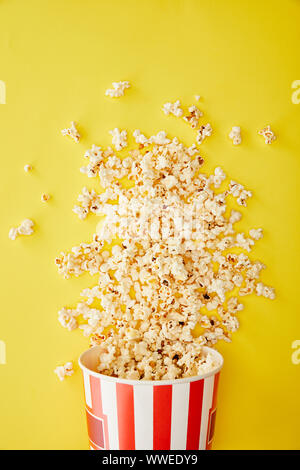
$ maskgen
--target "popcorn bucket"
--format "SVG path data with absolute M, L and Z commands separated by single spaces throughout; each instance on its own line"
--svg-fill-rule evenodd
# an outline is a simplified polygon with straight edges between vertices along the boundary
M 100 347 L 96 346 L 83 353 L 78 361 L 83 373 L 87 421 L 90 449 L 97 450 L 203 450 L 211 448 L 214 431 L 216 414 L 217 393 L 220 370 L 223 364 L 223 358 L 218 352 L 205 346 L 204 350 L 209 351 L 217 357 L 220 363 L 219 367 L 205 374 L 188 378 L 173 380 L 149 381 L 127 380 L 108 376 L 95 372 L 100 352 Z

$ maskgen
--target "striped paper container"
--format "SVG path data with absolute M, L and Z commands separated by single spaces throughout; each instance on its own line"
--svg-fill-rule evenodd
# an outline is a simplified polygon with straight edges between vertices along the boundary
M 215 423 L 218 385 L 220 370 L 223 364 L 223 358 L 218 352 L 210 348 L 204 348 L 217 356 L 221 365 L 216 369 L 206 374 L 178 380 L 146 381 L 128 380 L 111 377 L 95 372 L 99 354 L 99 345 L 83 353 L 78 361 L 83 373 L 87 421 L 90 449 L 95 450 L 201 450 L 211 449 Z

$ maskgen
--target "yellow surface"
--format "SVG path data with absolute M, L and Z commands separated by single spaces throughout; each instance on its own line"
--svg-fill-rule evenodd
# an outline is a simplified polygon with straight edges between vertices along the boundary
M 1 299 L 0 340 L 6 342 L 7 364 L 0 367 L 0 449 L 86 449 L 87 445 L 81 378 L 78 369 L 73 377 L 60 383 L 52 372 L 56 365 L 74 359 L 87 347 L 88 341 L 77 331 L 70 333 L 56 322 L 59 307 L 76 304 L 81 288 L 93 285 L 94 280 L 87 276 L 66 281 L 59 277 L 53 260 L 60 251 L 90 238 L 98 220 L 94 216 L 82 223 L 71 210 L 78 193 L 85 184 L 92 188 L 93 180 L 88 180 L 79 172 L 84 151 L 93 143 L 106 145 L 111 142 L 107 131 L 114 127 L 140 129 L 150 135 L 162 128 L 192 144 L 195 134 L 183 121 L 165 116 L 161 110 L 163 102 L 180 98 L 184 105 L 194 104 L 194 94 L 202 95 L 200 105 L 214 130 L 214 135 L 201 146 L 208 171 L 220 164 L 232 178 L 243 183 L 256 194 L 249 204 L 240 227 L 244 229 L 263 226 L 266 238 L 258 242 L 253 254 L 269 267 L 263 274 L 263 281 L 276 287 L 278 296 L 275 302 L 253 296 L 245 298 L 246 309 L 240 314 L 241 328 L 234 336 L 232 344 L 219 345 L 226 360 L 220 383 L 219 404 L 214 449 L 299 449 L 300 366 L 292 363 L 292 342 L 300 338 L 299 293 L 299 157 L 300 105 L 292 103 L 292 82 L 300 78 L 300 1 L 186 1 L 0 0 L 0 78 L 6 85 L 6 104 L 0 104 L 1 206 Z M 26 217 L 33 218 L 37 226 L 35 236 L 19 238 L 14 243 L 7 238 L 9 228 L 21 222 Z M 121 100 L 111 100 L 103 94 L 114 80 L 130 80 L 133 86 Z M 78 121 L 83 138 L 78 145 L 61 136 L 60 130 L 72 120 Z M 278 141 L 267 147 L 256 131 L 269 123 L 278 135 Z M 227 137 L 232 125 L 242 126 L 243 144 L 235 148 Z M 41 192 L 49 192 L 53 197 L 47 205 L 40 202 Z M 34 170 L 27 174 L 22 170 L 25 163 L 32 163 Z

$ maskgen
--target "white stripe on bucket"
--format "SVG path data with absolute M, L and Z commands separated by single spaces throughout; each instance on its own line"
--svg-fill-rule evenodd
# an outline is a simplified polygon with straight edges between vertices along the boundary
M 107 416 L 108 428 L 109 440 L 109 444 L 110 450 L 119 450 L 118 423 L 117 411 L 116 390 L 116 383 L 108 381 L 102 380 L 101 379 L 102 402 L 103 414 Z
M 87 371 L 84 370 L 83 373 L 84 383 L 85 395 L 86 399 L 86 403 L 89 408 L 92 408 L 91 390 L 90 383 L 90 376 Z
M 207 429 L 208 427 L 209 411 L 211 407 L 212 403 L 213 396 L 214 382 L 214 374 L 213 376 L 207 377 L 204 381 L 203 399 L 202 410 L 200 437 L 199 450 L 205 450 L 206 448 Z
M 153 386 L 134 386 L 134 403 L 135 425 L 135 450 L 153 450 Z
M 189 409 L 189 399 L 190 383 L 184 383 L 172 387 L 172 410 L 171 433 L 171 450 L 186 450 L 187 434 L 188 417 Z

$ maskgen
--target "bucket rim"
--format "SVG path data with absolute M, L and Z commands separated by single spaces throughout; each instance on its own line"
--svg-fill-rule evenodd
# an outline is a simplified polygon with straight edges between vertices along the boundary
M 106 381 L 111 382 L 131 385 L 140 386 L 145 386 L 150 385 L 154 386 L 172 385 L 188 383 L 201 380 L 214 375 L 218 373 L 222 369 L 224 362 L 223 356 L 216 350 L 212 348 L 205 346 L 203 348 L 204 351 L 209 351 L 215 355 L 218 359 L 220 363 L 219 366 L 206 373 L 195 376 L 187 377 L 181 379 L 165 380 L 140 380 L 126 379 L 115 377 L 109 376 L 95 371 L 86 366 L 84 362 L 87 356 L 93 353 L 98 349 L 100 350 L 101 346 L 94 346 L 83 352 L 78 359 L 78 363 L 83 372 L 87 372 L 88 374 Z

